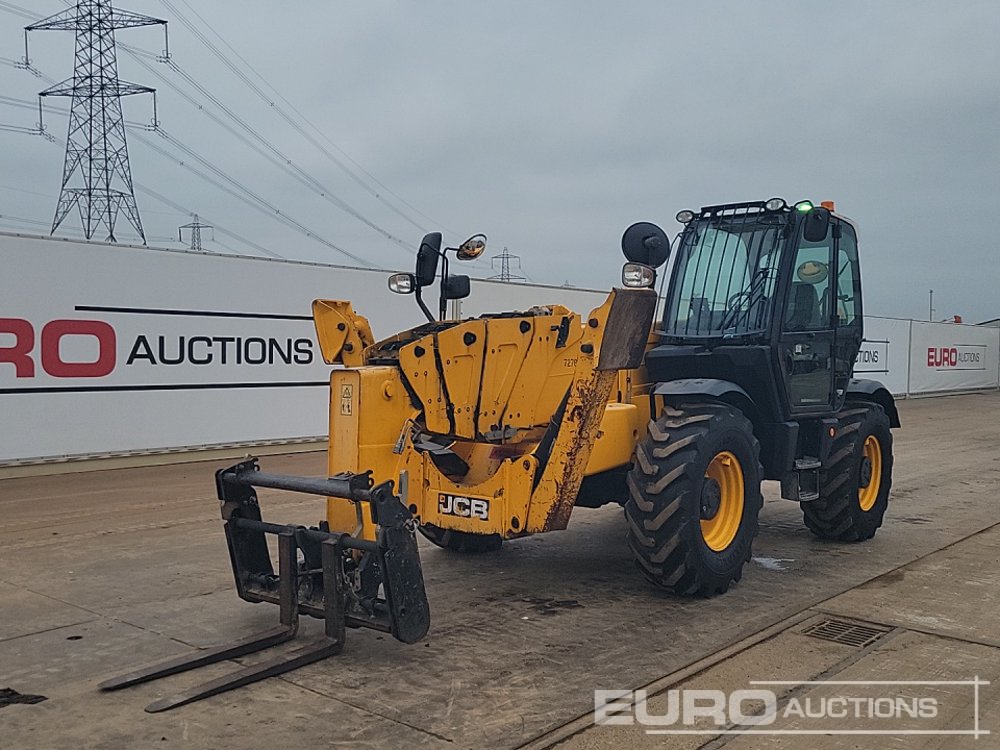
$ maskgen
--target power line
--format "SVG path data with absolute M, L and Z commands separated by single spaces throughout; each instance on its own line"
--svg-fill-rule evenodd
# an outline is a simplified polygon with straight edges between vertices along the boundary
M 219 225 L 218 222 L 213 222 L 214 230 L 219 233 L 226 235 L 252 248 L 265 255 L 279 259 L 285 259 L 284 256 L 274 252 L 261 245 Z M 149 195 L 167 206 L 183 214 L 194 215 L 191 211 L 152 189 L 137 183 L 137 190 Z
M 142 59 L 142 55 L 150 56 L 149 53 L 132 48 L 127 45 L 119 45 L 127 52 L 134 55 L 134 59 L 149 72 L 156 76 L 186 101 L 211 119 L 259 155 L 266 159 L 304 186 L 337 207 L 410 252 L 410 244 L 371 221 L 329 191 L 328 188 L 299 167 L 282 152 L 218 100 L 216 105 L 240 126 L 242 132 L 193 98 L 174 82 L 163 76 Z M 196 88 L 203 89 L 194 79 L 173 63 L 169 63 L 170 67 Z M 203 90 L 203 95 L 212 96 L 207 90 Z M 253 140 L 247 137 L 244 133 L 249 133 Z
M 68 116 L 70 112 L 70 109 L 49 104 L 0 95 L 0 104 L 4 104 L 8 106 L 35 111 L 43 110 L 47 112 Z M 125 120 L 126 126 L 151 131 L 152 127 L 143 123 Z M 53 138 L 43 127 L 43 123 L 39 122 L 32 131 L 35 134 L 40 134 L 48 138 Z M 54 83 L 54 79 L 51 79 L 46 76 L 42 76 L 44 79 Z
M 334 205 L 360 221 L 410 253 L 410 243 L 394 235 L 366 217 L 335 195 L 325 186 L 309 174 L 220 100 L 203 85 L 174 62 L 168 54 L 158 56 L 121 43 L 121 48 L 148 71 L 172 88 L 196 108 L 208 114 L 206 107 L 194 100 L 174 83 L 146 63 L 142 58 L 151 58 L 166 65 L 221 111 L 273 155 L 272 161 L 286 171 L 292 170 L 294 176 Z M 310 230 L 307 234 L 359 263 L 370 266 L 372 264 L 351 254 Z M 203 161 L 213 171 L 221 171 Z M 218 117 L 212 117 L 217 123 L 223 124 Z M 69 0 L 63 0 L 69 6 L 73 5 Z M 302 229 L 298 222 L 294 222 L 298 229 Z M 175 145 L 180 143 L 174 139 Z M 255 148 L 256 153 L 262 153 Z
M 368 220 L 328 191 L 324 186 L 295 164 L 278 149 L 178 66 L 167 60 L 172 70 L 198 90 L 272 153 L 268 155 L 222 120 L 188 95 L 184 91 L 146 64 L 142 57 L 152 58 L 161 61 L 165 60 L 148 52 L 124 45 L 119 45 L 149 71 L 168 84 L 192 105 L 205 112 L 230 132 L 238 135 L 242 141 L 287 171 L 308 187 L 315 190 L 340 208 L 350 213 L 402 247 L 409 253 L 409 244 Z M 179 160 L 141 136 L 134 136 L 155 151 L 179 164 L 212 185 L 301 233 L 339 252 L 359 264 L 372 265 L 367 261 L 346 251 L 292 218 L 175 138 L 162 131 L 158 131 L 172 146 L 193 159 L 233 188 L 229 189 L 217 180 L 196 169 L 183 160 Z M 48 78 L 25 62 L 7 61 L 18 67 L 29 70 L 37 76 Z M 30 13 L 8 2 L 0 2 L 2 6 L 31 18 Z M 146 130 L 157 129 L 139 123 L 128 122 L 129 127 Z M 17 132 L 37 132 L 18 127 Z
M 373 267 L 370 262 L 350 252 L 328 240 L 310 228 L 291 217 L 275 205 L 269 202 L 220 169 L 196 152 L 170 136 L 166 131 L 160 129 L 156 132 L 171 144 L 232 186 L 228 187 L 194 167 L 186 161 L 177 159 L 171 154 L 148 138 L 135 134 L 135 138 L 152 150 L 171 160 L 226 193 L 267 216 L 272 218 L 337 252 L 364 266 Z
M 334 194 L 324 185 L 299 166 L 283 152 L 240 117 L 196 80 L 172 61 L 168 61 L 167 66 L 220 109 L 240 127 L 313 187 L 320 195 L 353 217 L 391 241 L 409 250 L 410 244 L 369 219 Z
M 5 1 L 0 1 L 0 8 L 6 9 L 7 11 L 26 19 L 34 20 L 37 16 L 37 13 L 33 13 L 21 7 Z
M 269 107 L 310 143 L 341 169 L 359 185 L 395 213 L 417 228 L 426 231 L 424 227 L 388 200 L 330 151 L 303 127 L 302 123 L 308 126 L 372 182 L 418 215 L 432 224 L 436 222 L 393 191 L 366 170 L 339 146 L 321 129 L 316 126 L 275 87 L 214 28 L 185 0 L 180 0 L 203 26 L 209 29 L 230 51 L 242 63 L 242 67 L 235 64 L 168 0 L 161 0 L 162 4 L 172 11 L 178 20 L 188 28 L 213 54 Z M 299 117 L 298 121 L 290 115 L 244 73 L 243 67 L 248 69 L 279 99 L 283 102 Z
M 226 235 L 256 250 L 261 254 L 275 258 L 285 260 L 285 257 L 233 231 L 221 226 L 217 222 L 213 222 L 215 231 Z M 137 191 L 147 194 L 182 215 L 194 215 L 190 210 L 180 205 L 158 192 L 139 183 L 135 183 L 135 187 Z M 168 242 L 173 242 L 172 238 L 162 238 L 156 238 Z M 59 145 L 59 141 L 52 139 L 54 144 Z M 71 231 L 81 231 L 71 227 Z M 28 131 L 18 130 L 23 133 Z
M 32 219 L 23 218 L 6 214 L 0 214 L 0 223 L 17 224 L 24 224 L 33 227 L 48 230 L 51 226 L 50 222 Z M 165 242 L 173 242 L 173 238 L 160 236 L 150 236 L 148 239 Z M 78 227 L 67 227 L 66 231 L 83 236 L 83 230 Z
M 369 219 L 337 196 L 326 186 L 306 171 L 223 102 L 196 79 L 174 62 L 172 58 L 159 57 L 122 43 L 121 48 L 143 67 L 161 80 L 191 104 L 229 131 L 234 132 L 232 128 L 224 124 L 219 116 L 214 116 L 206 107 L 195 100 L 175 83 L 158 72 L 142 58 L 153 58 L 158 62 L 163 63 L 209 101 L 270 154 L 266 155 L 258 148 L 251 146 L 258 154 L 262 155 L 340 209 L 386 238 L 409 251 L 410 244 Z M 250 146 L 246 138 L 240 136 L 241 141 Z
M 197 169 L 183 160 L 175 157 L 165 149 L 155 144 L 149 139 L 138 134 L 133 136 L 149 148 L 191 172 L 220 190 L 289 228 L 293 229 L 362 265 L 372 267 L 371 263 L 340 247 L 294 219 L 216 166 L 210 161 L 168 134 L 161 128 L 155 130 L 169 143 L 231 185 L 232 189 Z M 147 126 L 135 124 L 136 129 L 147 130 Z M 35 132 L 20 128 L 17 132 Z M 41 74 L 47 80 L 53 80 Z

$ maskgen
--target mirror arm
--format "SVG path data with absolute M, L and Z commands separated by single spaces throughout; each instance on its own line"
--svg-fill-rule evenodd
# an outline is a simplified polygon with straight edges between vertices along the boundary
M 415 287 L 414 294 L 416 301 L 421 310 L 427 318 L 429 322 L 433 323 L 436 321 L 422 298 L 422 289 L 418 283 Z
M 449 272 L 449 264 L 446 252 L 441 252 L 442 260 L 439 305 L 439 320 L 445 320 L 447 313 L 447 299 L 445 295 L 445 288 Z

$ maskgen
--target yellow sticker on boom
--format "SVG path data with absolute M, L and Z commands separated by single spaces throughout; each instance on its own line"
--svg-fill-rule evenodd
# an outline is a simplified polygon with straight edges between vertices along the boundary
M 342 385 L 341 394 L 341 400 L 340 409 L 341 415 L 348 416 L 352 415 L 353 411 L 353 385 L 349 384 Z

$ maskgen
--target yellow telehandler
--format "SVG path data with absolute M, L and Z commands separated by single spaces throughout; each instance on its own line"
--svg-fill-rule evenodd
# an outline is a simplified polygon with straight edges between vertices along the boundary
M 585 317 L 557 304 L 454 321 L 445 319 L 448 302 L 470 295 L 470 279 L 449 273 L 449 253 L 461 262 L 483 254 L 486 237 L 478 234 L 457 248 L 443 248 L 440 233 L 423 237 L 413 272 L 389 278 L 392 292 L 413 295 L 429 322 L 379 341 L 349 301 L 316 300 L 312 308 L 320 349 L 332 369 L 330 383 L 329 477 L 316 479 L 264 473 L 252 458 L 217 473 L 217 486 L 238 593 L 245 601 L 279 603 L 281 626 L 267 633 L 109 680 L 101 688 L 116 689 L 259 650 L 295 636 L 299 612 L 326 620 L 323 641 L 152 704 L 146 710 L 164 710 L 289 670 L 341 651 L 346 627 L 370 627 L 410 644 L 426 635 L 430 619 L 414 532 L 459 553 L 495 551 L 507 540 L 566 528 L 575 506 L 623 505 L 626 533 L 639 570 L 653 583 L 680 595 L 717 595 L 740 579 L 756 533 L 763 479 L 780 480 L 783 497 L 800 502 L 806 525 L 819 536 L 842 541 L 868 540 L 882 523 L 891 484 L 893 427 L 900 426 L 892 395 L 878 382 L 853 379 L 853 366 L 864 334 L 856 226 L 829 206 L 773 199 L 679 212 L 683 226 L 655 326 L 657 271 L 672 254 L 669 239 L 655 224 L 637 223 L 624 232 L 622 285 Z M 314 528 L 272 524 L 261 519 L 255 488 L 301 491 L 328 498 L 325 519 Z M 422 296 L 438 284 L 438 316 L 432 314 Z M 268 550 L 267 535 L 278 537 L 277 573 Z

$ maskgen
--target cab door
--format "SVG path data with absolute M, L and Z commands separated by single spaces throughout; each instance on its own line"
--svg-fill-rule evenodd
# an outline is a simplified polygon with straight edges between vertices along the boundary
M 811 242 L 801 238 L 790 265 L 790 277 L 785 287 L 785 303 L 780 328 L 778 349 L 779 365 L 783 376 L 791 415 L 831 412 L 835 407 L 834 371 L 836 331 L 833 301 L 837 277 L 834 262 L 834 233 L 829 227 L 823 240 Z
M 855 230 L 849 223 L 834 219 L 832 230 L 834 241 L 836 280 L 834 288 L 835 339 L 834 350 L 834 407 L 838 410 L 842 407 L 848 385 L 863 338 L 863 319 L 861 285 L 857 238 Z

